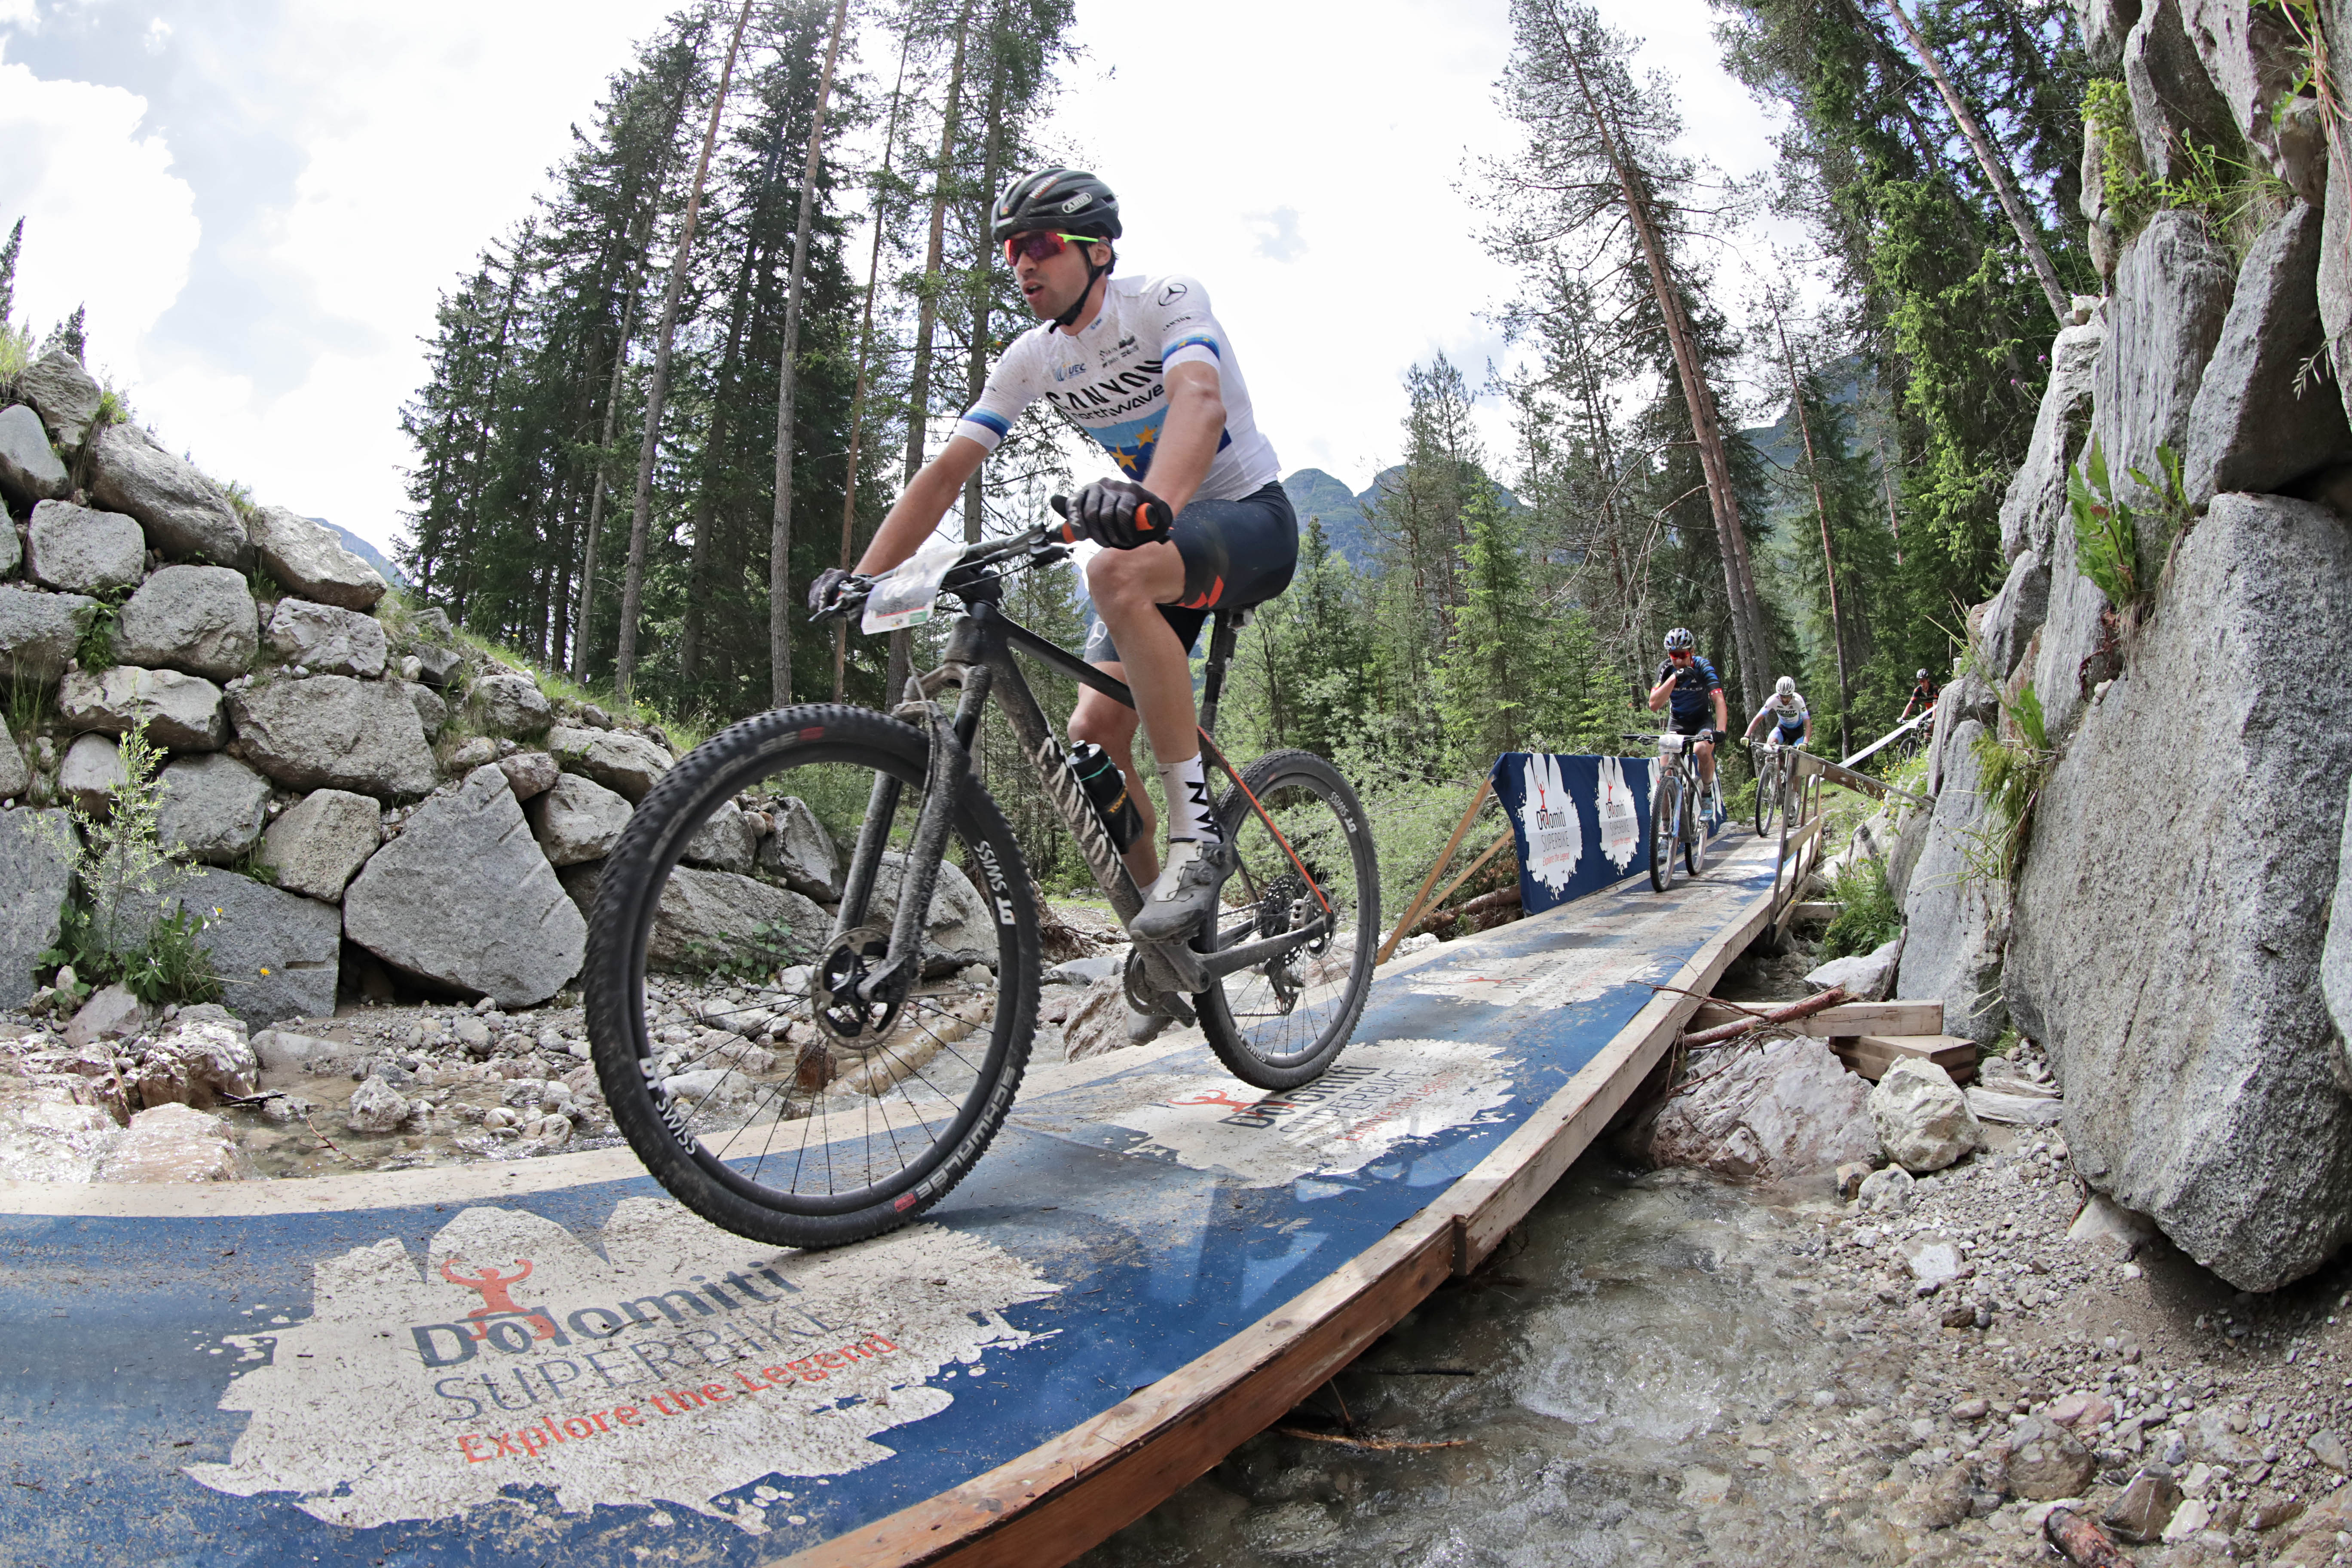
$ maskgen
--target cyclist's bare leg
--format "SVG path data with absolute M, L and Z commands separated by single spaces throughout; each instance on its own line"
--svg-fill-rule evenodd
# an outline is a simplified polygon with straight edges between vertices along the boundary
M 1711 787 L 1715 778 L 1715 759 L 1713 742 L 1706 741 L 1698 741 L 1693 746 L 1692 752 L 1701 784 Z
M 1142 823 L 1142 833 L 1122 858 L 1139 888 L 1149 888 L 1160 874 L 1156 847 L 1156 813 L 1133 759 L 1132 745 L 1139 720 L 1134 710 L 1106 695 L 1082 686 L 1067 728 L 1073 742 L 1087 742 L 1101 747 L 1121 771 Z M 1115 679 L 1126 680 L 1125 666 L 1119 661 L 1104 661 L 1095 666 Z
M 1185 567 L 1176 546 L 1161 542 L 1126 551 L 1099 551 L 1088 563 L 1087 571 L 1090 598 L 1120 654 L 1140 720 L 1160 765 L 1175 764 L 1198 753 L 1197 719 L 1189 662 L 1185 650 L 1159 608 L 1182 596 Z

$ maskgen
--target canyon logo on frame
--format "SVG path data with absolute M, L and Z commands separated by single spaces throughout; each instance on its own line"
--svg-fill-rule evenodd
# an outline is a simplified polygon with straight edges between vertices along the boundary
M 516 1483 L 552 1487 L 563 1510 L 671 1503 L 764 1533 L 769 1510 L 792 1508 L 780 1488 L 769 1506 L 725 1498 L 769 1476 L 817 1478 L 851 1472 L 891 1457 L 877 1436 L 949 1408 L 958 1379 L 1038 1338 L 1008 1323 L 1004 1310 L 1061 1289 L 988 1242 L 928 1224 L 853 1248 L 808 1255 L 760 1248 L 661 1200 L 628 1198 L 616 1205 L 595 1250 L 552 1220 L 488 1205 L 463 1210 L 434 1237 L 422 1262 L 391 1238 L 316 1263 L 314 1315 L 292 1326 L 230 1340 L 256 1365 L 229 1384 L 220 1407 L 253 1415 L 226 1463 L 188 1466 L 196 1481 L 234 1496 L 288 1491 L 314 1518 L 354 1528 L 463 1515 Z

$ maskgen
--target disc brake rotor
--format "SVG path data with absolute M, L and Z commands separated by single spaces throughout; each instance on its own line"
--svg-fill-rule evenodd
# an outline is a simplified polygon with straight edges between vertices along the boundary
M 871 1047 L 889 1032 L 906 1001 L 906 988 L 900 987 L 898 994 L 868 1000 L 859 996 L 859 988 L 887 952 L 889 933 L 877 928 L 862 927 L 841 935 L 825 953 L 814 977 L 814 1002 L 817 1025 L 835 1040 L 862 1048 Z

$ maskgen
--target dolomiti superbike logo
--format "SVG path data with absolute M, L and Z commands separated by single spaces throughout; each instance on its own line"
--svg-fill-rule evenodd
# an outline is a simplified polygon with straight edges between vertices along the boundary
M 730 1496 L 766 1478 L 843 1475 L 890 1457 L 877 1436 L 949 1408 L 960 1378 L 1040 1337 L 1013 1327 L 1003 1313 L 1060 1289 L 992 1244 L 926 1224 L 857 1247 L 820 1254 L 766 1253 L 666 1202 L 634 1197 L 617 1205 L 593 1248 L 550 1219 L 494 1206 L 464 1210 L 430 1241 L 423 1261 L 393 1238 L 317 1263 L 314 1316 L 274 1333 L 233 1337 L 251 1365 L 229 1385 L 220 1407 L 252 1414 L 227 1463 L 190 1466 L 194 1479 L 238 1497 L 284 1491 L 312 1516 L 351 1528 L 463 1515 L 516 1484 L 551 1486 L 564 1510 L 671 1503 L 764 1532 L 767 1509 Z

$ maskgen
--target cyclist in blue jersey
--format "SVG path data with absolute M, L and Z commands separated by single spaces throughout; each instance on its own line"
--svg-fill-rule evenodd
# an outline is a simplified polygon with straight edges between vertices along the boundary
M 996 200 L 991 228 L 1039 322 L 1011 343 L 945 447 L 906 487 L 856 569 L 870 576 L 912 556 L 1025 409 L 1042 397 L 1108 453 L 1119 476 L 1084 485 L 1070 500 L 1069 520 L 1102 549 L 1085 567 L 1095 617 L 1085 657 L 1130 687 L 1133 708 L 1083 688 L 1068 728 L 1073 739 L 1100 744 L 1120 766 L 1146 827 L 1126 857 L 1146 900 L 1129 931 L 1153 942 L 1183 938 L 1211 913 L 1225 860 L 1200 748 L 1189 653 L 1212 610 L 1256 605 L 1286 588 L 1296 563 L 1298 530 L 1271 446 L 1258 430 L 1234 348 L 1198 280 L 1182 275 L 1112 279 L 1121 224 L 1116 195 L 1090 173 L 1052 167 L 1020 176 Z M 1168 806 L 1170 850 L 1164 868 L 1154 853 L 1152 814 L 1130 751 L 1139 719 L 1150 740 Z M 824 610 L 843 574 L 828 571 L 811 587 L 811 607 Z
M 1664 644 L 1666 655 L 1657 682 L 1648 696 L 1648 706 L 1653 711 L 1670 708 L 1671 729 L 1677 733 L 1696 738 L 1691 751 L 1703 784 L 1712 787 L 1715 780 L 1714 739 L 1728 734 L 1727 709 L 1720 680 L 1712 665 L 1695 652 L 1695 637 L 1687 628 L 1676 627 L 1667 633 Z
M 1794 747 L 1810 744 L 1812 734 L 1812 721 L 1808 705 L 1798 691 L 1793 678 L 1783 676 L 1777 680 L 1775 691 L 1754 716 L 1746 732 L 1747 739 L 1754 740 L 1769 718 L 1775 726 L 1777 742 L 1781 745 Z

